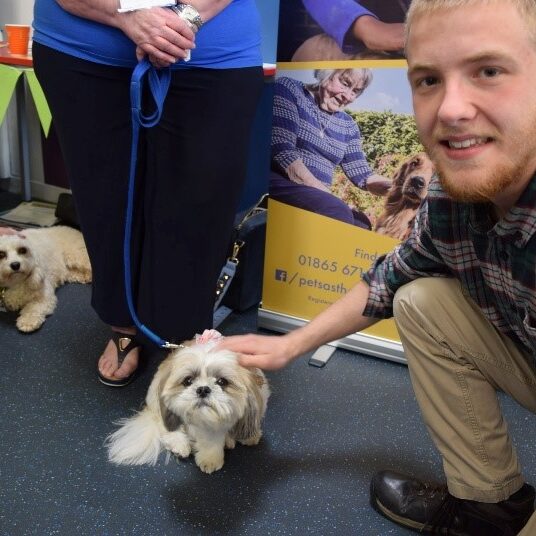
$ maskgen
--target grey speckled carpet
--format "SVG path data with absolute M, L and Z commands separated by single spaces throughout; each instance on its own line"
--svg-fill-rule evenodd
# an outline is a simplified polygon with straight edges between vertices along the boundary
M 300 359 L 285 370 L 269 374 L 273 392 L 264 426 L 265 435 L 258 447 L 239 447 L 227 453 L 224 469 L 212 475 L 203 475 L 191 460 L 166 464 L 163 457 L 155 467 L 114 467 L 107 462 L 102 440 L 114 429 L 112 422 L 139 407 L 159 359 L 155 351 L 141 376 L 127 388 L 114 390 L 98 383 L 95 371 L 96 360 L 107 339 L 108 332 L 89 307 L 89 286 L 69 285 L 59 289 L 59 307 L 38 332 L 26 336 L 14 327 L 15 314 L 0 313 L 0 532 L 1 536 L 94 535 L 356 535 L 377 536 L 410 534 L 380 517 L 368 504 L 368 482 L 374 471 L 384 467 L 399 468 L 426 478 L 438 478 L 441 474 L 440 461 L 421 421 L 405 366 L 338 350 L 325 368 L 317 369 Z M 503 406 L 529 482 L 536 483 L 536 418 L 509 400 L 503 398 Z M 256 311 L 231 316 L 221 328 L 226 335 L 256 330 Z

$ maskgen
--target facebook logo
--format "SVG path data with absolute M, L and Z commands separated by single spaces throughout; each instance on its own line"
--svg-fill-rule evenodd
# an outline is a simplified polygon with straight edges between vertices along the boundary
M 286 282 L 287 278 L 287 271 L 285 270 L 276 269 L 275 272 L 275 278 L 277 281 Z

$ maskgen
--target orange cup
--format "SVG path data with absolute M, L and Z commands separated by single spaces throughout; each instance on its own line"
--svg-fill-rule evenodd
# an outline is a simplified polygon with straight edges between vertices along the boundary
M 9 52 L 12 54 L 27 55 L 28 53 L 28 48 L 30 32 L 30 26 L 28 25 L 6 24 L 5 27 Z

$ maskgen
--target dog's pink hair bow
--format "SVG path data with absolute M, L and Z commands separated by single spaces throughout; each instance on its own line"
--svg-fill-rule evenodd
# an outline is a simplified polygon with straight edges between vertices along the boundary
M 195 344 L 210 344 L 214 345 L 219 342 L 224 338 L 221 333 L 214 329 L 206 330 L 201 334 L 195 334 Z

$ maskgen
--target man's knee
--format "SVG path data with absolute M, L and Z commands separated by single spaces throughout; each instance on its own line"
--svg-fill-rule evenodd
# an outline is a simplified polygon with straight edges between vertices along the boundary
M 436 316 L 441 309 L 446 295 L 453 292 L 459 292 L 459 283 L 455 280 L 450 278 L 428 277 L 415 280 L 399 288 L 395 295 L 393 303 L 393 311 L 396 321 L 400 322 L 409 317 L 413 317 L 428 318 Z

